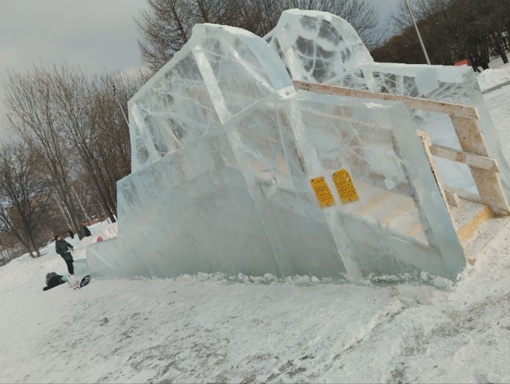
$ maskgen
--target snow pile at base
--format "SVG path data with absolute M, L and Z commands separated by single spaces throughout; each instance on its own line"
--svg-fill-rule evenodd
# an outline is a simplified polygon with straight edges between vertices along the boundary
M 478 82 L 482 91 L 484 91 L 499 85 L 510 81 L 510 66 L 506 65 L 500 68 L 488 69 L 483 71 L 478 77 Z

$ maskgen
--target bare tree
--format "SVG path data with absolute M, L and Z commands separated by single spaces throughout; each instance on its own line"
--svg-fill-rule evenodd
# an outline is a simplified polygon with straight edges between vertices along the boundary
M 69 138 L 80 157 L 80 162 L 93 193 L 88 195 L 100 202 L 102 209 L 112 221 L 116 222 L 116 181 L 130 173 L 130 152 L 129 127 L 125 117 L 127 101 L 141 85 L 141 77 L 132 78 L 119 75 L 106 75 L 88 80 L 85 74 L 76 72 L 71 72 L 61 69 L 55 79 L 55 90 L 61 116 L 69 133 Z
M 59 116 L 55 101 L 55 95 L 52 88 L 52 70 L 38 68 L 34 66 L 23 75 L 10 72 L 8 76 L 8 82 L 4 89 L 6 102 L 8 107 L 8 119 L 10 126 L 23 140 L 31 151 L 39 156 L 52 183 L 53 189 L 69 214 L 69 219 L 75 232 L 80 233 L 81 225 L 80 216 L 69 187 L 72 177 L 73 164 L 76 159 L 71 144 L 68 140 L 66 128 Z
M 40 164 L 34 153 L 29 150 L 24 143 L 3 145 L 0 152 L 0 195 L 2 199 L 0 203 L 0 230 L 18 239 L 25 247 L 32 257 L 40 257 L 38 236 L 48 210 L 48 203 L 50 196 L 50 192 L 45 182 Z
M 110 185 L 106 179 L 104 170 L 109 164 L 101 164 L 95 156 L 96 149 L 94 141 L 98 127 L 96 115 L 93 111 L 93 96 L 86 74 L 77 69 L 72 69 L 66 66 L 55 68 L 51 77 L 51 87 L 54 98 L 54 105 L 59 119 L 64 127 L 69 141 L 79 157 L 80 164 L 87 173 L 100 199 L 103 206 L 107 208 L 108 216 L 114 220 L 115 208 L 115 196 L 110 189 Z M 72 191 L 76 201 L 80 202 L 71 182 L 68 186 Z M 89 216 L 84 212 L 85 219 Z
M 93 207 L 105 214 L 114 222 L 116 218 L 116 181 L 130 173 L 130 153 L 129 130 L 125 115 L 127 101 L 137 90 L 145 79 L 143 73 L 130 76 L 116 74 L 90 77 L 78 68 L 65 65 L 42 68 L 34 68 L 24 75 L 11 75 L 8 87 L 8 100 L 11 111 L 9 115 L 11 125 L 20 135 L 33 151 L 41 154 L 56 194 L 57 201 L 61 202 L 61 212 L 75 232 L 81 233 L 81 222 L 91 216 L 88 207 Z
M 236 8 L 238 12 L 238 20 L 235 25 L 248 30 L 260 36 L 263 36 L 270 32 L 276 25 L 282 12 L 288 9 L 296 8 L 304 10 L 314 10 L 328 12 L 341 17 L 348 21 L 358 33 L 367 46 L 373 47 L 379 44 L 378 19 L 375 9 L 371 3 L 364 0 L 283 0 L 279 1 L 263 0 L 245 1 L 247 0 L 234 0 L 236 4 Z
M 142 58 L 149 68 L 155 72 L 165 64 L 191 37 L 192 27 L 197 23 L 208 23 L 229 24 L 234 14 L 234 2 L 230 0 L 192 0 L 188 1 L 176 0 L 147 0 L 148 11 L 142 11 L 136 22 L 142 35 L 139 45 L 142 53 Z
M 412 0 L 413 13 L 417 16 L 420 30 L 432 62 L 436 64 L 450 64 L 461 59 L 469 59 L 475 71 L 480 67 L 487 69 L 492 55 L 499 55 L 505 63 L 509 61 L 505 52 L 508 48 L 508 39 L 504 39 L 509 33 L 510 2 L 497 0 Z M 389 57 L 396 57 L 396 61 L 411 63 L 418 60 L 414 53 L 414 49 L 403 52 L 397 52 L 398 47 L 393 47 L 398 40 L 414 47 L 417 42 L 416 36 L 412 34 L 411 21 L 404 0 L 402 0 L 397 12 L 393 18 L 393 24 L 399 32 L 399 38 L 388 41 L 384 48 L 375 51 L 374 56 L 387 62 Z
M 275 27 L 282 11 L 291 8 L 325 11 L 339 16 L 351 23 L 368 46 L 372 47 L 380 43 L 377 27 L 378 19 L 372 3 L 366 0 L 213 0 L 147 0 L 148 10 L 142 12 L 140 16 L 136 21 L 141 34 L 139 41 L 143 60 L 154 73 L 173 57 L 191 37 L 192 27 L 198 23 L 208 23 L 225 24 L 246 29 L 262 37 Z
M 104 177 L 110 187 L 110 192 L 112 196 L 112 203 L 115 207 L 116 185 L 117 181 L 130 173 L 130 144 L 129 127 L 126 119 L 128 101 L 146 80 L 144 74 L 140 73 L 133 76 L 117 75 L 107 75 L 96 78 L 92 85 L 91 119 L 96 127 L 93 138 L 93 144 L 94 156 L 103 164 L 102 169 L 105 173 Z

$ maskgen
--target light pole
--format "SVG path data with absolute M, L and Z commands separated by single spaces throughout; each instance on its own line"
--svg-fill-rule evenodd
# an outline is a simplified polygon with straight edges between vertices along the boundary
M 408 8 L 411 18 L 417 33 L 420 43 L 421 47 L 425 57 L 426 61 L 428 65 L 431 65 L 430 59 L 429 58 L 425 47 L 418 28 L 417 24 L 411 9 L 409 2 L 409 0 L 405 0 L 407 8 Z

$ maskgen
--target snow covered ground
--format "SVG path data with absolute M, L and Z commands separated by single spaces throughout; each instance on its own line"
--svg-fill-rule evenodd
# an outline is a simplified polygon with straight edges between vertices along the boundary
M 45 274 L 51 271 L 65 273 L 65 262 L 55 253 L 53 243 L 43 250 L 44 256 L 35 260 L 24 256 L 0 268 L 0 382 L 117 383 L 173 383 L 218 382 L 254 383 L 303 382 L 393 382 L 444 382 L 453 383 L 510 382 L 510 223 L 481 252 L 474 267 L 468 267 L 456 287 L 439 288 L 406 284 L 381 287 L 344 284 L 325 284 L 305 278 L 293 279 L 284 282 L 268 279 L 233 281 L 222 276 L 208 275 L 161 280 L 93 280 L 87 287 L 74 291 L 65 284 L 43 293 Z M 510 85 L 485 95 L 505 149 L 510 155 Z M 105 239 L 115 235 L 115 226 L 102 223 L 91 228 L 93 235 L 76 244 L 75 259 L 85 257 L 84 248 L 100 235 Z M 496 73 L 499 78 L 510 77 L 510 67 L 506 66 Z M 495 82 L 487 72 L 484 87 L 492 87 Z
M 482 72 L 478 77 L 478 82 L 482 90 L 485 91 L 503 85 L 507 85 L 510 81 L 510 72 L 509 68 L 510 64 L 503 65 L 497 66 L 496 65 Z

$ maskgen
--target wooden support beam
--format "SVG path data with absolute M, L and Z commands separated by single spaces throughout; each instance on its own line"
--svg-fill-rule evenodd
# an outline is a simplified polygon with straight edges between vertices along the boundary
M 482 203 L 490 207 L 495 216 L 505 216 L 510 214 L 510 208 L 502 189 L 498 174 L 494 171 L 480 168 L 473 166 L 469 167 L 479 193 Z M 464 151 L 476 154 L 484 157 L 488 157 L 488 153 L 485 144 L 483 136 L 476 120 L 469 118 L 458 116 L 451 116 L 451 120 L 456 132 L 461 146 Z
M 467 164 L 467 165 L 493 172 L 499 172 L 499 168 L 497 163 L 494 159 L 487 157 L 442 146 L 432 145 L 430 148 L 430 152 L 435 156 L 450 160 L 456 162 Z
M 329 85 L 314 83 L 299 81 L 293 81 L 295 89 L 325 94 L 351 97 L 366 98 L 403 102 L 407 107 L 459 116 L 472 119 L 478 119 L 479 115 L 475 107 L 466 105 L 450 103 L 426 99 L 387 93 L 383 93 L 354 89 L 333 85 Z
M 418 131 L 418 135 L 423 144 L 425 152 L 427 156 L 428 162 L 434 176 L 436 183 L 441 194 L 446 207 L 451 218 L 453 218 L 452 212 L 448 203 L 447 202 L 447 196 L 442 184 L 439 178 L 439 173 L 435 164 L 433 160 L 432 155 L 430 148 L 432 145 L 430 137 L 428 133 L 422 131 Z

